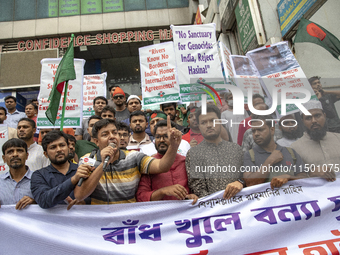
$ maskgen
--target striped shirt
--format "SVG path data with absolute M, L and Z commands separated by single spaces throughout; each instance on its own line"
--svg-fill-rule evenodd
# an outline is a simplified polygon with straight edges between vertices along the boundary
M 142 174 L 148 174 L 150 164 L 154 158 L 148 156 L 140 152 L 134 151 L 126 151 L 120 150 L 119 160 L 111 164 L 107 167 L 98 183 L 96 188 L 91 195 L 91 204 L 106 204 L 108 199 L 110 204 L 123 203 L 129 203 L 136 202 L 135 195 L 137 191 L 139 182 Z M 96 155 L 96 160 L 101 162 L 100 151 Z M 83 157 L 87 157 L 91 154 L 87 154 Z
M 6 172 L 6 173 L 0 175 L 0 205 L 6 205 L 17 204 L 24 196 L 28 196 L 32 198 L 33 198 L 30 187 L 32 171 L 28 169 L 26 173 L 23 177 L 19 182 L 17 182 L 11 177 L 10 172 Z

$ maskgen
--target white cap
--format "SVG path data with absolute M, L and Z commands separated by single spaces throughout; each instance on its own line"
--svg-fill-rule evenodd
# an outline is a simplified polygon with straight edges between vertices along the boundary
M 139 100 L 141 102 L 140 98 L 136 95 L 130 95 L 127 100 L 127 104 L 131 99 L 135 98 Z
M 323 110 L 323 108 L 321 102 L 318 100 L 311 100 L 306 103 L 302 104 L 308 111 L 314 109 L 319 109 Z M 300 114 L 303 114 L 302 110 L 301 112 L 300 110 Z

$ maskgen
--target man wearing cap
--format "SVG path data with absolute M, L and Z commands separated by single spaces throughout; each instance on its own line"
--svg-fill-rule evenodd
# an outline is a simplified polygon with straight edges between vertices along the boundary
M 136 95 L 130 95 L 127 100 L 127 108 L 130 114 L 130 115 L 134 112 L 137 111 L 141 111 L 142 107 L 140 98 Z M 148 136 L 149 136 L 151 140 L 153 140 L 153 136 L 150 130 L 149 121 L 149 116 L 147 116 L 147 119 L 148 125 L 145 131 Z M 129 126 L 130 126 L 130 116 L 128 118 L 121 121 L 122 122 L 123 122 Z
M 301 156 L 307 167 L 309 167 L 309 175 L 313 177 L 322 177 L 329 181 L 335 181 L 335 172 L 339 172 L 340 162 L 340 134 L 331 132 L 327 132 L 327 128 L 326 115 L 322 108 L 320 101 L 312 100 L 302 105 L 310 112 L 311 115 L 306 115 L 301 112 L 303 123 L 306 129 L 306 131 L 301 138 L 292 144 L 291 147 Z
M 88 119 L 86 118 L 87 119 L 83 119 L 82 126 L 81 128 L 77 128 L 75 132 L 75 136 L 77 140 L 85 140 L 90 141 L 91 139 L 91 137 L 87 130 L 88 126 Z M 94 111 L 96 116 L 101 116 L 101 113 L 104 107 L 108 104 L 108 100 L 104 97 L 103 96 L 99 96 L 94 99 L 93 104 Z
M 126 97 L 124 91 L 119 87 L 117 87 L 113 93 L 112 96 L 114 104 L 115 102 L 116 108 L 116 121 L 119 122 L 128 118 L 129 118 L 130 114 L 130 113 L 126 106 Z
M 340 133 L 340 120 L 334 104 L 338 101 L 340 100 L 340 90 L 323 90 L 322 85 L 320 81 L 320 77 L 315 76 L 308 79 L 309 82 L 322 105 L 323 110 L 326 114 L 326 118 L 328 129 L 328 131 L 333 132 Z
M 110 99 L 108 101 L 108 105 L 114 108 L 116 108 L 116 106 L 114 102 L 113 101 L 113 94 L 116 88 L 120 86 L 113 84 L 109 86 Z
M 167 119 L 167 115 L 163 112 L 159 110 L 155 110 L 151 115 L 150 120 L 150 130 L 154 137 L 154 133 L 155 135 L 154 129 L 157 123 L 162 120 L 166 120 Z M 158 153 L 157 152 L 155 145 L 155 141 L 153 141 L 153 143 L 148 144 L 142 147 L 141 148 L 141 152 L 149 156 L 152 156 Z M 190 144 L 185 140 L 182 139 L 180 145 L 179 145 L 177 153 L 185 157 L 187 153 L 190 148 Z
M 280 118 L 278 125 L 279 125 L 279 129 L 282 131 L 282 135 L 283 137 L 277 140 L 276 143 L 281 146 L 284 147 L 290 147 L 292 143 L 298 140 L 301 136 L 298 126 L 299 126 L 294 114 L 290 114 Z

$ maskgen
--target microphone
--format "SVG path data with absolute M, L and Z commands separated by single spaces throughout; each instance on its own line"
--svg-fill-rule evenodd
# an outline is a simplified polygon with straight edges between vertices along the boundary
M 104 162 L 103 166 L 103 170 L 106 169 L 109 159 L 110 161 L 110 156 L 106 156 Z M 109 143 L 108 147 L 109 146 L 113 147 L 111 148 L 116 148 L 116 144 L 112 143 Z

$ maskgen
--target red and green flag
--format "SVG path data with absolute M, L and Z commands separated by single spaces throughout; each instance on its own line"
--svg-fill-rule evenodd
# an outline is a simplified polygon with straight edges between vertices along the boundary
M 301 42 L 309 42 L 317 44 L 321 46 L 331 53 L 336 59 L 340 60 L 340 42 L 338 38 L 328 31 L 321 26 L 303 18 L 301 18 L 299 25 L 294 42 L 294 43 Z
M 65 94 L 64 98 L 66 99 L 68 81 L 76 79 L 76 76 L 74 66 L 74 47 L 73 45 L 74 35 L 72 34 L 70 43 L 67 49 L 65 54 L 59 64 L 56 73 L 55 78 L 51 92 L 48 99 L 50 103 L 45 113 L 50 122 L 54 125 L 57 117 L 60 100 L 63 91 L 65 86 Z M 64 116 L 64 110 L 63 108 L 62 117 L 62 121 Z M 64 105 L 65 103 L 66 100 L 64 100 Z

